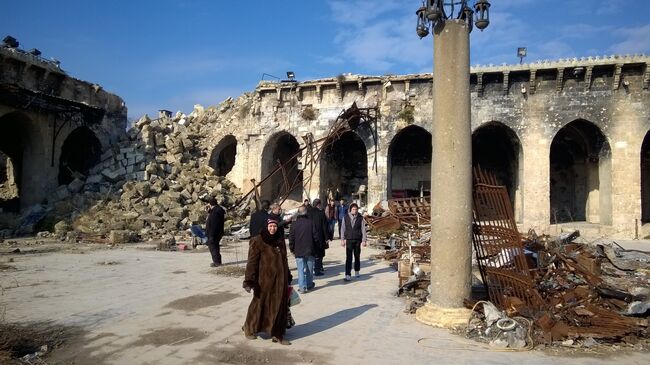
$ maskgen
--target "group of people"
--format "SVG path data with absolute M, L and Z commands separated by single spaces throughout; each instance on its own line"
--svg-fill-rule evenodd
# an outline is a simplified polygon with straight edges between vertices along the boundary
M 289 250 L 295 257 L 298 276 L 298 291 L 303 294 L 315 288 L 314 276 L 324 275 L 323 258 L 333 238 L 335 224 L 338 222 L 341 245 L 346 248 L 345 282 L 352 280 L 352 262 L 354 258 L 355 277 L 360 277 L 360 248 L 366 245 L 367 239 L 366 227 L 355 203 L 348 207 L 343 200 L 338 205 L 331 201 L 324 208 L 320 199 L 315 199 L 310 205 L 308 200 L 298 208 L 296 216 L 286 220 L 282 219 L 280 206 L 263 200 L 260 210 L 252 214 L 249 228 L 251 237 L 243 287 L 247 292 L 253 292 L 253 297 L 248 309 L 245 323 L 242 329 L 246 338 L 255 339 L 257 333 L 264 332 L 271 334 L 273 341 L 286 345 L 291 344 L 284 337 L 290 315 L 288 292 L 293 278 L 289 269 L 284 232 L 289 226 Z

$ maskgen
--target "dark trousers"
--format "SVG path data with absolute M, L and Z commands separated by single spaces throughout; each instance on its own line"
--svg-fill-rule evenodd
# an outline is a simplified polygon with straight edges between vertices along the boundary
M 354 271 L 360 271 L 360 262 L 361 240 L 346 240 L 346 256 L 345 271 L 345 275 L 350 276 L 351 274 L 352 264 L 353 254 L 354 256 Z
M 209 248 L 212 259 L 212 263 L 220 265 L 222 264 L 222 260 L 220 252 L 220 241 L 222 237 L 220 236 L 218 237 L 208 237 L 208 240 L 206 244 Z
M 323 257 L 316 257 L 314 261 L 314 273 L 322 273 L 323 271 Z
M 338 221 L 338 229 L 339 239 L 343 238 L 341 236 L 341 227 L 343 220 L 341 219 L 336 220 Z

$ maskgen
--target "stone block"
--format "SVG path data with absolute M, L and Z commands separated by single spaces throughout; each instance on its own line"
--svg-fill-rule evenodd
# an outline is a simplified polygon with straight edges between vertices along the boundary
M 136 236 L 134 232 L 127 230 L 111 230 L 109 236 L 109 241 L 113 244 L 119 244 L 133 242 L 135 241 L 135 236 Z
M 100 174 L 95 174 L 97 175 L 92 175 L 87 178 L 86 180 L 86 184 L 95 184 L 99 183 L 103 181 L 103 176 Z
M 55 201 L 65 200 L 71 196 L 71 194 L 66 185 L 61 185 L 56 189 L 52 195 Z
M 82 190 L 82 189 L 84 185 L 84 181 L 78 178 L 75 178 L 67 187 L 70 192 L 73 193 L 77 193 Z

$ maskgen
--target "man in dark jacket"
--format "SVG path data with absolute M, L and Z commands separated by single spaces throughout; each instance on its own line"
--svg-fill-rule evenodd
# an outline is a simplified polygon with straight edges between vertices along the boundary
M 311 221 L 308 217 L 306 207 L 302 206 L 298 208 L 298 213 L 296 221 L 291 226 L 289 236 L 289 248 L 296 258 L 296 263 L 298 274 L 298 284 L 300 293 L 305 293 L 316 285 L 313 283 L 314 261 L 314 254 L 317 250 L 318 242 L 318 237 Z
M 360 255 L 361 245 L 366 246 L 367 244 L 367 233 L 365 223 L 363 217 L 358 212 L 358 206 L 355 202 L 350 205 L 350 212 L 343 219 L 342 231 L 343 239 L 340 244 L 346 248 L 345 281 L 351 281 L 352 258 L 354 255 L 354 261 L 355 277 L 360 278 Z
M 341 234 L 341 228 L 344 217 L 348 214 L 348 207 L 345 203 L 345 199 L 341 199 L 339 204 L 337 208 L 338 231 L 339 235 L 339 239 L 343 239 L 342 235 Z
M 284 220 L 282 214 L 282 210 L 281 206 L 277 203 L 272 203 L 270 209 L 269 218 L 278 222 L 278 231 L 281 237 L 285 237 L 285 233 L 286 229 L 289 225 L 289 221 Z
M 321 199 L 314 199 L 312 206 L 306 213 L 311 220 L 318 239 L 317 240 L 318 246 L 315 253 L 314 274 L 316 276 L 320 276 L 324 274 L 323 262 L 323 258 L 325 255 L 325 251 L 328 247 L 329 243 L 328 234 L 327 219 L 324 212 L 321 208 Z
M 249 227 L 250 237 L 254 237 L 260 234 L 263 228 L 266 227 L 267 221 L 269 219 L 269 215 L 268 210 L 269 212 L 270 202 L 267 200 L 263 200 L 261 203 L 261 209 L 253 213 L 251 216 Z
M 222 260 L 220 252 L 220 241 L 224 234 L 224 228 L 225 212 L 214 197 L 209 200 L 208 216 L 206 223 L 207 242 L 206 243 L 210 251 L 212 259 L 211 267 L 216 267 L 222 265 Z

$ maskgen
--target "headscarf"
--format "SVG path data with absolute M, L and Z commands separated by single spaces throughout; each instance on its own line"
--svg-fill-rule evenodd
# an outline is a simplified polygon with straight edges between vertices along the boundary
M 275 247 L 279 246 L 280 242 L 279 238 L 281 238 L 281 234 L 279 229 L 273 234 L 271 234 L 268 230 L 268 225 L 270 224 L 274 224 L 278 227 L 278 223 L 276 220 L 272 219 L 268 219 L 266 224 L 263 228 L 261 232 L 261 236 L 263 241 L 267 244 L 272 246 Z

